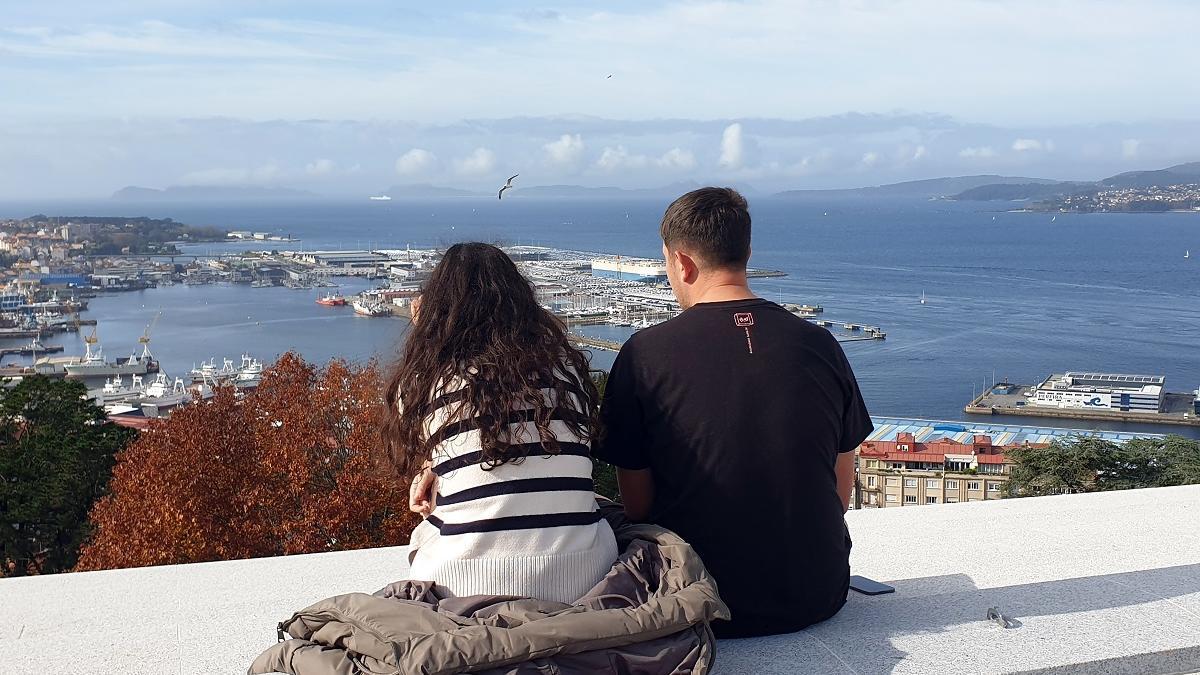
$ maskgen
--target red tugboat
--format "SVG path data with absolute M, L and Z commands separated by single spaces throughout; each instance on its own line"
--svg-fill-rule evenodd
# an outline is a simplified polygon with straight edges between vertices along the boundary
M 347 304 L 346 300 L 343 296 L 335 294 L 330 294 L 321 297 L 315 301 L 319 304 L 325 306 L 343 306 Z

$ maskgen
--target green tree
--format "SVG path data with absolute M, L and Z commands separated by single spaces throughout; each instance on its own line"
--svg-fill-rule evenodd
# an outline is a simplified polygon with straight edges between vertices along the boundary
M 103 410 L 85 399 L 86 389 L 83 383 L 36 377 L 25 379 L 13 388 L 0 387 L 0 576 L 61 572 L 75 566 L 80 545 L 88 533 L 88 512 L 94 502 L 106 492 L 115 456 L 137 433 L 108 422 Z
M 593 476 L 595 492 L 612 500 L 619 501 L 619 492 L 615 467 L 598 459 L 593 459 Z M 591 371 L 591 376 L 602 398 L 603 396 L 608 377 L 607 371 Z
M 1169 486 L 1200 483 L 1200 441 L 1173 435 L 1162 438 L 1142 438 L 1119 444 L 1091 437 L 1075 437 L 1056 441 L 1046 448 L 1026 448 L 1010 451 L 1009 456 L 1015 461 L 1007 490 L 1009 496 L 1033 496 Z

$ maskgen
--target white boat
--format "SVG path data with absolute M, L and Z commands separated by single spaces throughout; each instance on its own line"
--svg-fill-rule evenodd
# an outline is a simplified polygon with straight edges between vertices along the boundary
M 368 200 L 377 201 L 390 201 L 393 199 L 387 195 L 379 195 L 377 196 L 370 196 Z
M 106 377 L 124 375 L 141 375 L 158 370 L 158 364 L 152 358 L 147 347 L 141 354 L 134 353 L 130 357 L 108 362 L 103 355 L 102 347 L 98 345 L 93 349 L 92 343 L 86 343 L 84 356 L 76 362 L 64 364 L 67 377 L 78 378 Z
M 922 289 L 922 292 L 920 300 L 920 304 L 924 305 L 926 302 L 925 292 Z
M 240 388 L 245 388 L 257 386 L 261 381 L 264 368 L 262 362 L 244 353 L 241 358 L 241 366 L 234 380 L 235 385 Z
M 1189 259 L 1190 257 L 1190 250 L 1185 250 L 1185 254 L 1184 257 L 1185 259 Z
M 119 374 L 107 379 L 102 388 L 90 391 L 88 396 L 101 406 L 108 406 L 127 403 L 140 397 L 144 394 L 145 388 L 141 375 L 133 375 L 130 383 L 127 387 Z
M 372 317 L 385 316 L 390 313 L 389 308 L 381 300 L 372 298 L 360 298 L 354 300 L 352 304 L 354 311 L 360 315 Z
M 203 383 L 211 385 L 230 380 L 239 373 L 231 359 L 223 359 L 223 365 L 218 368 L 215 363 L 215 357 L 206 362 L 201 362 L 200 367 L 191 369 L 189 376 L 194 383 Z
M 153 382 L 146 387 L 144 395 L 134 402 L 147 418 L 158 418 L 166 416 L 173 409 L 191 402 L 198 396 L 202 400 L 212 398 L 213 390 L 210 385 L 202 383 L 189 388 L 182 378 L 175 378 L 170 384 L 165 374 L 160 373 Z

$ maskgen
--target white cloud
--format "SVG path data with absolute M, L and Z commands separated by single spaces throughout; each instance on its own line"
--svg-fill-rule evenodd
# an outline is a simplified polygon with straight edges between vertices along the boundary
M 879 158 L 879 154 L 873 151 L 869 151 L 864 154 L 861 159 L 861 163 L 866 166 L 872 166 L 878 162 Z
M 318 159 L 307 164 L 304 171 L 310 176 L 325 176 L 333 173 L 336 169 L 336 165 L 334 161 L 329 159 Z
M 913 161 L 921 159 L 927 155 L 927 151 L 926 146 L 922 145 L 918 145 L 913 153 L 912 158 Z
M 1140 149 L 1141 141 L 1135 138 L 1123 139 L 1121 143 L 1122 151 L 1122 156 L 1127 159 L 1136 157 Z
M 724 167 L 734 169 L 741 168 L 744 158 L 744 145 L 741 123 L 733 123 L 726 127 L 722 135 L 719 164 Z
M 456 161 L 456 169 L 461 174 L 471 176 L 477 176 L 486 174 L 492 171 L 496 165 L 496 156 L 493 151 L 485 147 L 478 147 L 469 155 Z
M 964 148 L 958 153 L 960 157 L 967 158 L 990 158 L 994 156 L 995 152 L 991 146 L 982 146 L 978 147 L 968 147 Z
M 689 170 L 694 168 L 696 164 L 694 154 L 690 151 L 676 147 L 669 150 L 665 153 L 657 161 L 658 165 L 666 169 L 675 170 Z
M 1019 138 L 1014 141 L 1012 145 L 1012 149 L 1017 152 L 1034 151 L 1039 151 L 1043 149 L 1043 145 L 1041 141 L 1035 139 Z
M 625 168 L 641 168 L 646 166 L 650 160 L 644 155 L 632 155 L 622 144 L 615 147 L 605 147 L 596 163 L 597 168 L 607 171 L 613 171 Z
M 212 168 L 190 172 L 179 178 L 179 183 L 185 185 L 224 186 L 247 185 L 260 185 L 272 183 L 281 177 L 281 172 L 278 166 L 272 162 L 255 168 Z
M 654 167 L 660 168 L 670 171 L 690 170 L 696 166 L 695 156 L 691 151 L 676 147 L 672 148 L 656 159 L 644 154 L 637 154 L 631 153 L 622 145 L 613 146 L 605 147 L 595 165 L 599 169 L 610 172 L 623 169 L 628 170 L 644 169 Z
M 433 166 L 436 162 L 436 156 L 430 151 L 420 148 L 412 148 L 396 160 L 395 165 L 395 169 L 398 174 L 408 176 L 417 175 L 423 173 Z
M 543 148 L 550 162 L 557 165 L 569 167 L 578 164 L 583 155 L 585 147 L 580 134 L 563 134 L 558 140 L 545 144 Z

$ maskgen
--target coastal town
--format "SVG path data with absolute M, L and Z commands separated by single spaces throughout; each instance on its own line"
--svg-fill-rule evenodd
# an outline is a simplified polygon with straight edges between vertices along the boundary
M 1063 195 L 1040 203 L 1034 210 L 1083 213 L 1128 212 L 1134 213 L 1180 211 L 1200 212 L 1200 183 L 1142 187 L 1104 188 L 1094 191 Z

